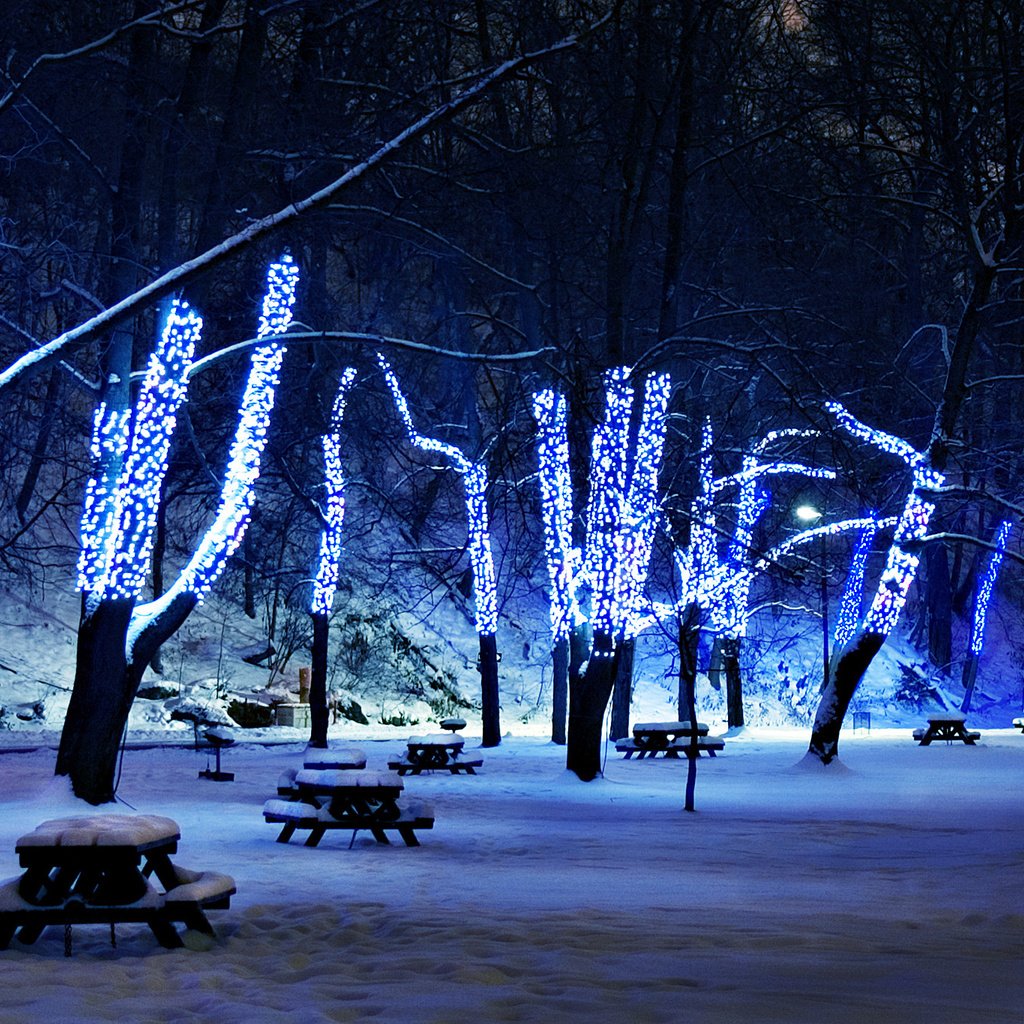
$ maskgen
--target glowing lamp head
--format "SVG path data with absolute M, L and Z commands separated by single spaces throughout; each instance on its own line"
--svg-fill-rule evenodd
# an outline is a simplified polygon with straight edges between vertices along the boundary
M 802 504 L 794 510 L 795 518 L 801 523 L 809 526 L 822 518 L 823 513 L 813 505 L 807 504 Z

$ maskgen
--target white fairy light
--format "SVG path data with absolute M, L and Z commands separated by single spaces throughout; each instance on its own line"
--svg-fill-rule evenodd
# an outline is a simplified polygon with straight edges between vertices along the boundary
M 180 585 L 202 600 L 222 572 L 227 560 L 237 549 L 244 535 L 255 498 L 254 486 L 258 477 L 285 348 L 279 341 L 271 340 L 255 348 L 251 358 L 250 369 L 239 412 L 239 420 L 230 453 L 219 505 L 213 522 L 182 574 Z M 258 338 L 272 338 L 285 331 L 291 322 L 299 270 L 290 257 L 286 255 L 269 269 L 258 334 Z
M 573 509 L 567 429 L 567 403 L 565 397 L 550 388 L 533 395 L 533 412 L 537 425 L 538 479 L 541 495 L 541 511 L 545 543 L 545 552 L 551 591 L 549 604 L 552 636 L 555 643 L 566 639 L 574 626 L 580 624 L 583 619 L 577 596 L 580 551 L 572 545 L 572 527 Z
M 646 379 L 635 452 L 630 447 L 630 422 L 635 392 L 629 381 L 630 367 L 616 367 L 605 374 L 606 407 L 603 421 L 595 428 L 592 444 L 590 492 L 586 516 L 587 532 L 584 570 L 591 589 L 591 622 L 594 630 L 610 636 L 614 642 L 635 634 L 634 618 L 640 615 L 658 512 L 657 481 L 662 453 L 671 383 L 669 375 L 651 375 Z
M 103 402 L 95 410 L 90 450 L 95 470 L 87 486 L 80 526 L 80 549 L 77 568 L 77 588 L 83 592 L 94 593 L 101 591 L 111 559 L 116 536 L 119 504 L 119 486 L 123 460 L 129 441 L 130 410 L 111 409 Z
M 325 527 L 322 533 L 313 587 L 311 614 L 330 614 L 337 586 L 342 548 L 342 532 L 345 510 L 345 480 L 341 454 L 340 428 L 344 417 L 347 395 L 356 374 L 355 367 L 347 367 L 342 373 L 332 408 L 331 429 L 322 439 L 326 496 L 324 512 Z
M 116 548 L 104 587 L 104 593 L 117 597 L 134 598 L 139 595 L 148 577 L 162 484 L 167 472 L 167 462 L 178 411 L 187 393 L 189 372 L 196 345 L 201 335 L 202 320 L 184 301 L 177 301 L 171 310 L 158 348 L 151 357 L 134 410 L 130 446 L 121 476 Z

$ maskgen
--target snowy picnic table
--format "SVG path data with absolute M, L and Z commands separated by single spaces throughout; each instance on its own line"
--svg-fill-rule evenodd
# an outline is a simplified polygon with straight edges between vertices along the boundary
M 388 767 L 402 775 L 409 774 L 418 775 L 425 771 L 447 771 L 452 774 L 466 773 L 475 775 L 475 769 L 483 764 L 482 759 L 467 759 L 462 756 L 465 740 L 451 733 L 436 733 L 413 737 L 408 738 L 406 752 L 399 758 L 390 762 Z
M 399 800 L 405 785 L 396 773 L 359 769 L 305 768 L 295 774 L 288 798 L 267 800 L 263 809 L 265 821 L 283 825 L 277 841 L 287 843 L 297 829 L 310 830 L 305 846 L 316 846 L 328 830 L 369 830 L 379 843 L 388 844 L 386 829 L 396 828 L 408 847 L 419 845 L 414 830 L 433 827 L 433 812 L 427 805 L 413 803 L 402 805 Z
M 681 755 L 688 756 L 695 752 L 698 757 L 703 752 L 715 757 L 715 752 L 724 749 L 724 741 L 716 737 L 708 737 L 709 727 L 704 723 L 698 722 L 695 730 L 689 721 L 636 723 L 632 728 L 632 737 L 619 740 L 616 744 L 616 751 L 624 753 L 627 760 L 635 754 L 640 759 L 661 754 L 669 758 L 677 758 Z
M 973 745 L 981 736 L 980 732 L 968 731 L 965 724 L 966 716 L 959 712 L 942 712 L 928 717 L 928 727 L 915 729 L 912 736 L 920 745 L 925 746 L 936 740 L 944 741 L 950 744 L 956 741 L 960 741 L 968 745 Z
M 172 949 L 184 945 L 174 924 L 181 921 L 188 928 L 212 937 L 213 931 L 203 910 L 227 907 L 236 888 L 231 877 L 211 872 L 196 872 L 173 864 L 169 856 L 176 852 L 181 829 L 172 819 L 153 815 L 98 814 L 45 821 L 16 842 L 16 851 L 25 874 L 0 885 L 0 948 L 6 948 L 17 930 L 20 940 L 32 944 L 49 924 L 62 924 L 65 928 L 65 954 L 70 956 L 72 924 L 109 923 L 113 942 L 116 922 L 147 923 L 161 945 Z M 162 889 L 156 887 L 149 877 L 154 874 Z

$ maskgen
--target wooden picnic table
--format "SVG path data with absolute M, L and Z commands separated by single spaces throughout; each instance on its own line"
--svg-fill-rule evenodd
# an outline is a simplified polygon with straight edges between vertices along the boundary
M 950 744 L 956 741 L 960 741 L 968 745 L 973 745 L 980 737 L 980 732 L 968 731 L 965 724 L 966 716 L 959 712 L 942 712 L 929 717 L 927 728 L 914 729 L 913 738 L 924 747 L 937 740 Z
M 328 830 L 369 830 L 379 843 L 388 844 L 386 829 L 397 829 L 408 847 L 418 845 L 415 829 L 432 828 L 434 819 L 430 808 L 419 804 L 401 806 L 399 802 L 404 786 L 397 774 L 359 769 L 318 769 L 302 769 L 294 775 L 294 790 L 287 799 L 272 799 L 265 803 L 263 812 L 266 821 L 283 824 L 277 842 L 287 843 L 298 828 L 310 830 L 305 846 L 316 847 Z
M 213 930 L 203 910 L 228 906 L 235 887 L 231 877 L 211 872 L 197 872 L 175 865 L 170 858 L 176 851 L 181 830 L 172 819 L 151 815 L 99 814 L 46 821 L 16 842 L 16 851 L 25 874 L 0 886 L 0 948 L 6 948 L 17 930 L 20 941 L 32 944 L 49 924 L 65 925 L 65 954 L 71 953 L 71 925 L 109 923 L 112 937 L 115 923 L 136 922 L 147 924 L 163 947 L 173 948 L 184 945 L 175 927 L 175 921 L 212 936 Z M 154 875 L 162 888 L 154 886 L 149 876 Z
M 334 819 L 356 818 L 386 821 L 396 819 L 400 814 L 397 801 L 404 787 L 400 778 L 390 772 L 341 769 L 304 769 L 297 773 L 295 780 L 300 799 L 318 806 L 325 806 Z M 326 801 L 316 800 L 325 796 Z
M 616 742 L 616 749 L 630 759 L 635 753 L 638 759 L 651 758 L 661 754 L 668 758 L 706 753 L 713 757 L 717 751 L 724 749 L 724 741 L 716 737 L 709 737 L 709 727 L 704 723 L 698 722 L 695 731 L 689 721 L 635 723 L 631 738 L 625 738 Z
M 462 756 L 465 740 L 453 734 L 440 733 L 409 737 L 406 751 L 399 759 L 389 762 L 389 767 L 402 775 L 409 774 L 418 775 L 426 771 L 447 771 L 452 774 L 466 773 L 475 775 L 475 769 L 483 764 L 482 759 L 467 759 Z

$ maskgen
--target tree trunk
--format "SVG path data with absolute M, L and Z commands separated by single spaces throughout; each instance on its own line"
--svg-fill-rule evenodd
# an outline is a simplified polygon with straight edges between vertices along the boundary
M 843 721 L 851 700 L 873 658 L 882 647 L 885 638 L 883 634 L 859 632 L 844 646 L 836 662 L 818 706 L 810 740 L 809 751 L 820 759 L 823 764 L 828 764 L 838 756 L 838 743 Z
M 629 735 L 630 723 L 630 710 L 633 687 L 633 671 L 635 652 L 635 640 L 626 640 L 621 643 L 615 679 L 613 686 L 612 708 L 609 731 L 610 738 L 616 740 Z
M 729 728 L 741 728 L 745 725 L 743 706 L 742 683 L 739 660 L 741 643 L 739 637 L 727 637 L 722 639 L 721 645 L 726 686 L 727 719 Z
M 963 667 L 962 682 L 965 691 L 960 710 L 965 714 L 970 711 L 977 676 L 979 659 L 978 655 L 970 653 L 965 661 Z
M 695 693 L 699 631 L 699 610 L 696 604 L 691 602 L 679 624 L 679 649 L 680 653 L 679 690 L 680 699 L 679 712 L 681 720 L 689 721 L 691 728 L 689 740 L 691 749 L 687 758 L 688 764 L 684 803 L 684 809 L 689 812 L 695 811 L 695 792 L 698 758 L 697 715 Z
M 313 630 L 311 653 L 311 676 L 309 694 L 311 729 L 309 746 L 313 748 L 326 749 L 328 745 L 328 727 L 329 717 L 327 697 L 327 676 L 329 621 L 327 613 L 319 612 L 311 615 Z
M 494 634 L 479 634 L 479 669 L 481 676 L 482 746 L 490 747 L 499 746 L 501 741 L 500 728 L 500 703 L 496 638 Z
M 573 772 L 583 781 L 590 781 L 601 774 L 601 748 L 603 719 L 616 677 L 618 654 L 608 633 L 597 631 L 594 636 L 593 647 L 584 676 L 571 688 L 566 767 Z
M 716 691 L 721 691 L 722 683 L 723 666 L 722 651 L 722 642 L 721 637 L 717 636 L 713 639 L 710 655 L 710 661 L 708 671 L 708 678 L 710 686 Z
M 691 603 L 687 607 L 679 623 L 679 681 L 677 706 L 680 720 L 686 720 L 695 704 L 695 692 L 698 662 L 698 653 L 700 632 L 699 627 L 699 610 L 697 604 Z M 696 718 L 690 718 L 691 723 Z
M 142 672 L 133 670 L 127 660 L 125 642 L 134 601 L 129 599 L 107 599 L 91 610 L 84 608 L 78 636 L 76 674 L 58 751 L 55 774 L 69 776 L 75 795 L 94 805 L 114 800 L 117 755 L 125 729 L 129 710 Z
M 561 745 L 566 744 L 566 719 L 568 695 L 569 665 L 569 640 L 563 639 L 555 644 L 552 651 L 552 742 Z

